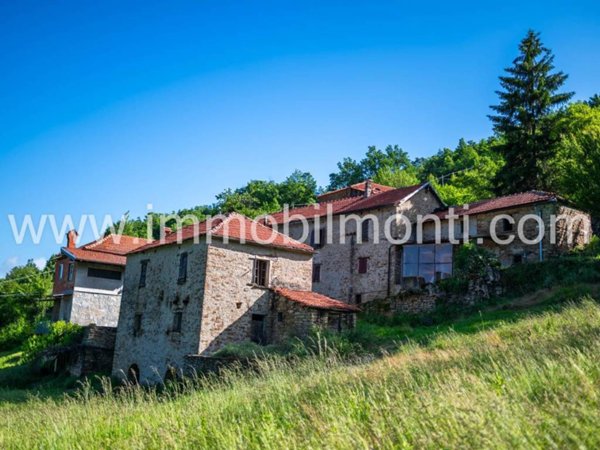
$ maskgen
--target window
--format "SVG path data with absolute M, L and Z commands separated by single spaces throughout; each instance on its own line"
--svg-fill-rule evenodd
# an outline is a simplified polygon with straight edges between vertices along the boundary
M 513 231 L 514 227 L 514 224 L 509 221 L 508 219 L 504 218 L 505 219 L 501 219 L 500 223 L 501 227 L 501 231 L 506 232 L 508 232 Z
M 58 273 L 57 278 L 58 280 L 62 280 L 64 275 L 64 265 L 62 264 L 61 263 L 58 267 Z
M 88 270 L 88 277 L 97 278 L 109 279 L 116 280 L 121 280 L 121 272 L 119 271 L 104 269 L 94 268 L 90 267 Z M 69 268 L 69 272 L 71 272 L 71 268 Z
M 268 273 L 269 261 L 260 259 L 255 259 L 254 263 L 253 278 L 253 284 L 260 286 L 267 287 L 268 285 Z
M 185 252 L 180 255 L 179 264 L 179 268 L 178 283 L 183 283 L 186 281 L 187 275 L 188 254 L 189 253 Z
M 421 278 L 427 283 L 432 283 L 441 279 L 450 277 L 452 275 L 453 249 L 451 244 L 428 244 L 426 245 L 405 245 L 403 250 L 402 273 L 402 278 Z
M 357 305 L 361 305 L 362 301 L 362 294 L 356 294 L 355 297 L 355 304 Z
M 279 322 L 283 322 L 284 319 L 283 312 L 278 312 L 277 315 L 277 321 Z
M 521 264 L 523 261 L 523 255 L 521 254 L 516 254 L 514 255 L 513 256 L 513 264 Z
M 395 284 L 397 285 L 401 285 L 402 283 L 402 246 L 396 246 L 395 272 Z
M 180 311 L 178 311 L 174 313 L 172 329 L 173 332 L 181 332 L 182 326 L 182 321 L 183 313 Z
M 366 257 L 360 257 L 358 260 L 358 272 L 359 274 L 363 274 L 367 273 L 368 267 L 368 258 Z
M 371 219 L 367 219 L 362 221 L 361 226 L 361 238 L 362 242 L 368 242 L 369 240 L 369 233 L 371 221 Z
M 142 314 L 138 313 L 136 313 L 134 317 L 133 328 L 133 332 L 134 336 L 136 336 L 140 334 L 141 330 L 142 318 Z
M 74 263 L 70 263 L 68 267 L 68 273 L 67 277 L 68 281 L 73 281 L 74 275 Z
M 148 263 L 150 261 L 146 260 L 142 260 L 144 261 L 141 261 L 141 266 L 139 283 L 139 287 L 144 287 L 146 284 L 146 279 Z
M 326 228 L 323 227 L 318 230 L 314 229 L 311 231 L 310 240 L 310 244 L 314 249 L 320 248 L 324 246 L 326 242 L 327 233 L 326 232 Z
M 312 281 L 315 282 L 320 282 L 321 280 L 321 264 L 314 264 L 313 268 L 313 272 Z

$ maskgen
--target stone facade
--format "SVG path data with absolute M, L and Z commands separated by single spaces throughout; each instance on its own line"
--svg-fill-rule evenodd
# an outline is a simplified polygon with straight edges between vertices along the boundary
M 320 281 L 315 281 L 313 285 L 314 291 L 343 300 L 351 304 L 364 303 L 400 292 L 401 287 L 395 283 L 396 247 L 386 239 L 384 226 L 387 221 L 392 220 L 390 230 L 393 238 L 402 237 L 406 231 L 402 222 L 397 219 L 397 215 L 404 215 L 412 222 L 416 221 L 417 215 L 430 213 L 443 206 L 437 194 L 428 186 L 399 204 L 355 213 L 359 219 L 373 218 L 373 223 L 380 223 L 379 229 L 370 228 L 368 242 L 357 243 L 361 231 L 356 220 L 345 220 L 339 215 L 333 217 L 330 224 L 310 220 L 311 230 L 323 228 L 331 229 L 331 242 L 317 249 L 314 258 L 314 263 L 320 265 Z M 302 223 L 292 221 L 289 225 L 289 235 L 295 239 L 301 239 Z M 358 266 L 360 258 L 367 258 L 367 273 L 359 273 Z M 346 225 L 344 237 L 340 232 L 340 223 L 343 219 Z M 377 233 L 378 242 L 374 239 Z
M 342 332 L 354 328 L 356 320 L 356 313 L 322 309 L 311 308 L 289 300 L 282 296 L 273 293 L 270 317 L 270 325 L 272 340 L 275 342 L 280 342 L 293 337 L 304 338 L 308 336 L 312 330 L 318 328 L 327 329 L 334 332 Z
M 485 247 L 498 257 L 503 267 L 507 267 L 516 263 L 541 261 L 564 254 L 576 247 L 588 243 L 591 236 L 591 221 L 590 216 L 558 202 L 548 202 L 535 205 L 527 205 L 479 214 L 470 215 L 466 222 L 461 218 L 463 225 L 459 228 L 455 226 L 455 238 L 462 240 L 462 230 L 468 230 L 469 240 Z M 532 216 L 537 216 L 541 218 L 544 224 L 544 236 L 540 243 L 531 244 L 520 240 L 517 234 L 517 225 L 510 230 L 503 230 L 500 222 L 496 224 L 497 235 L 502 241 L 515 237 L 510 244 L 502 245 L 494 242 L 490 232 L 493 218 L 501 214 L 512 217 L 517 224 L 526 216 L 531 216 L 523 222 L 523 233 L 527 240 L 534 240 L 541 231 L 538 227 L 538 223 Z M 424 225 L 423 236 L 425 242 L 433 241 L 435 237 L 433 222 Z M 441 223 L 441 242 L 448 242 L 448 221 L 444 220 Z M 556 223 L 555 241 L 551 239 L 553 223 Z M 553 217 L 564 217 L 554 222 Z M 569 228 L 569 220 L 573 222 Z
M 253 267 L 256 259 L 269 261 L 268 271 L 269 285 L 311 290 L 312 254 L 270 247 L 232 242 L 226 243 L 214 238 L 209 245 L 203 237 L 198 244 L 188 241 L 175 245 L 166 245 L 128 256 L 113 368 L 113 375 L 123 378 L 134 364 L 139 370 L 140 382 L 155 383 L 163 379 L 169 368 L 184 369 L 186 355 L 210 355 L 227 344 L 263 337 L 263 343 L 270 337 L 271 290 L 253 283 Z M 178 281 L 179 260 L 182 253 L 188 254 L 187 277 L 185 282 Z M 146 284 L 140 288 L 140 273 L 143 261 L 147 261 Z M 174 330 L 175 316 L 181 312 L 181 325 L 179 330 Z

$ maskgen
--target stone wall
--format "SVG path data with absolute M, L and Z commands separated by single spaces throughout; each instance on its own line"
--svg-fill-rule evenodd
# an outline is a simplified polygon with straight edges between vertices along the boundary
M 74 376 L 81 376 L 93 373 L 110 373 L 112 368 L 116 336 L 117 331 L 116 327 L 105 327 L 90 325 L 85 328 L 81 344 L 77 349 L 68 371 Z
M 470 216 L 464 228 L 469 230 L 469 240 L 485 247 L 498 257 L 503 267 L 507 267 L 517 262 L 534 262 L 558 256 L 588 242 L 591 236 L 591 222 L 589 216 L 564 205 L 554 202 L 543 203 L 543 204 L 523 206 Z M 517 233 L 517 224 L 527 215 L 540 216 L 544 223 L 544 237 L 541 243 L 530 244 L 519 239 Z M 510 244 L 502 245 L 494 242 L 491 238 L 491 223 L 494 217 L 501 214 L 511 216 L 515 221 L 514 231 L 502 231 L 499 223 L 496 227 L 498 237 L 503 240 L 507 240 L 514 236 L 514 240 Z M 527 240 L 533 240 L 539 234 L 538 223 L 532 217 L 524 222 L 523 231 Z M 551 241 L 553 216 L 558 217 L 562 215 L 567 218 L 575 218 L 578 214 L 578 219 L 573 221 L 573 227 L 569 229 L 567 220 L 556 220 L 556 242 Z M 434 241 L 435 236 L 433 222 L 424 226 L 424 242 Z M 441 241 L 448 241 L 448 228 L 447 221 L 442 221 L 441 232 Z
M 270 315 L 271 325 L 271 342 L 278 343 L 286 340 L 292 337 L 304 338 L 308 336 L 313 329 L 318 328 L 328 329 L 334 332 L 339 332 L 351 329 L 355 326 L 356 320 L 356 314 L 351 312 L 340 312 L 311 308 L 277 295 L 273 295 L 273 302 Z
M 207 247 L 203 240 L 198 244 L 188 241 L 184 243 L 164 246 L 128 256 L 117 334 L 113 367 L 113 376 L 124 378 L 132 364 L 139 366 L 141 382 L 155 383 L 162 380 L 170 366 L 176 367 L 180 365 L 185 355 L 198 353 L 200 336 L 202 309 L 204 294 Z M 188 253 L 187 277 L 184 283 L 178 282 L 180 255 L 184 252 Z M 148 261 L 145 287 L 139 287 L 140 279 L 141 265 L 144 260 Z M 181 332 L 173 331 L 175 313 L 182 312 Z M 138 330 L 135 326 L 137 320 L 141 326 Z
M 69 312 L 67 321 L 84 326 L 94 324 L 99 326 L 116 327 L 118 322 L 119 312 L 121 300 L 121 295 L 117 294 L 108 294 L 93 292 L 89 292 L 76 290 L 73 295 L 69 305 L 65 305 Z
M 203 238 L 199 244 L 187 243 L 165 246 L 128 256 L 116 344 L 113 372 L 115 376 L 123 378 L 134 363 L 139 369 L 141 382 L 156 383 L 163 379 L 169 367 L 182 368 L 186 355 L 209 355 L 230 343 L 250 340 L 253 314 L 264 316 L 265 335 L 269 335 L 268 318 L 270 303 L 270 292 L 268 288 L 252 285 L 253 261 L 258 258 L 270 261 L 269 277 L 271 286 L 282 286 L 298 289 L 310 290 L 312 268 L 311 255 L 261 246 L 233 242 L 225 243 L 215 238 L 209 246 Z M 188 275 L 185 283 L 178 283 L 179 254 L 188 252 Z M 148 259 L 146 286 L 139 287 L 141 262 Z M 174 314 L 182 312 L 182 324 L 180 333 L 173 330 Z M 135 331 L 136 314 L 141 322 L 141 330 Z
M 251 339 L 252 315 L 263 316 L 264 335 L 269 336 L 270 289 L 252 284 L 252 279 L 255 258 L 269 260 L 269 286 L 278 286 L 310 291 L 312 270 L 311 254 L 299 253 L 262 246 L 240 244 L 231 242 L 226 244 L 215 239 L 209 247 L 205 291 L 205 299 L 202 312 L 202 327 L 200 341 L 199 354 L 208 355 L 218 350 L 228 343 L 243 342 Z
M 416 315 L 425 314 L 433 311 L 436 307 L 439 296 L 433 292 L 425 290 L 407 290 L 386 298 L 376 299 L 364 305 L 363 308 L 364 312 L 389 317 L 399 314 Z
M 361 302 L 366 303 L 373 299 L 388 296 L 388 288 L 391 294 L 398 292 L 401 288 L 394 283 L 395 264 L 395 248 L 386 238 L 384 230 L 386 221 L 397 214 L 402 214 L 412 221 L 416 220 L 417 215 L 430 213 L 441 206 L 441 202 L 429 187 L 418 192 L 412 197 L 396 206 L 392 206 L 355 213 L 360 218 L 370 217 L 380 222 L 379 230 L 371 229 L 368 242 L 357 243 L 357 225 L 355 220 L 346 221 L 345 236 L 341 236 L 340 229 L 341 216 L 334 216 L 329 225 L 323 219 L 317 223 L 311 223 L 311 228 L 331 228 L 332 242 L 316 250 L 313 263 L 321 265 L 321 281 L 313 283 L 313 291 L 353 304 L 357 301 L 357 295 L 361 295 Z M 289 224 L 289 235 L 296 240 L 301 238 L 302 228 L 299 222 Z M 362 257 L 368 258 L 368 269 L 366 274 L 358 274 L 358 260 Z M 405 231 L 398 220 L 393 220 L 391 230 L 394 238 Z M 378 234 L 378 243 L 375 243 L 374 233 Z

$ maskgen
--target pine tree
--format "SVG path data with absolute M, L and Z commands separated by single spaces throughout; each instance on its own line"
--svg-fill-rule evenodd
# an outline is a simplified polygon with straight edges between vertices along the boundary
M 513 61 L 513 65 L 505 70 L 509 75 L 499 77 L 503 91 L 496 91 L 500 99 L 500 105 L 490 107 L 498 114 L 488 116 L 494 125 L 494 131 L 505 140 L 499 149 L 506 160 L 506 165 L 498 173 L 495 182 L 498 193 L 503 194 L 536 189 L 544 190 L 549 188 L 547 175 L 548 169 L 547 161 L 554 155 L 560 138 L 559 121 L 556 110 L 573 96 L 573 92 L 561 93 L 557 92 L 568 77 L 562 72 L 554 72 L 553 53 L 540 42 L 539 33 L 530 30 L 519 45 L 520 55 Z

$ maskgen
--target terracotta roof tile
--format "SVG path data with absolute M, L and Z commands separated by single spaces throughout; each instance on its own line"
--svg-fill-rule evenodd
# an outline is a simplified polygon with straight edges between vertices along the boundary
M 261 245 L 309 253 L 313 253 L 313 248 L 306 244 L 301 243 L 258 222 L 236 213 L 232 213 L 224 217 L 216 218 L 211 221 L 204 221 L 194 225 L 190 225 L 182 228 L 179 233 L 176 231 L 167 235 L 163 241 L 158 240 L 137 249 L 133 253 L 144 251 L 166 245 L 174 244 L 205 235 L 209 234 L 223 239 L 227 238 L 235 241 L 243 241 Z M 182 236 L 178 239 L 179 234 Z
M 547 202 L 560 200 L 560 197 L 553 193 L 538 191 L 530 191 L 528 192 L 520 193 L 474 202 L 466 206 L 454 206 L 454 213 L 459 216 L 466 215 L 472 215 L 484 213 L 520 206 L 544 202 Z M 449 209 L 446 209 L 435 214 L 442 218 L 446 218 Z
M 418 185 L 389 190 L 378 194 L 374 194 L 368 197 L 352 197 L 326 202 L 316 203 L 316 204 L 289 210 L 288 217 L 292 218 L 293 215 L 304 217 L 308 219 L 325 216 L 330 208 L 333 215 L 345 213 L 350 213 L 392 205 L 403 200 L 410 195 L 429 184 L 427 183 Z M 271 216 L 276 224 L 282 224 L 284 220 L 284 212 L 278 212 Z
M 103 238 L 89 243 L 76 248 L 63 247 L 60 251 L 64 254 L 70 255 L 77 260 L 82 261 L 124 266 L 126 263 L 126 254 L 147 244 L 152 241 L 146 239 L 122 235 L 115 235 L 111 234 Z
M 275 293 L 287 299 L 301 304 L 308 307 L 320 309 L 351 312 L 358 312 L 361 310 L 357 307 L 312 291 L 293 290 L 287 288 L 279 287 L 272 289 Z
M 327 201 L 328 197 L 338 194 L 343 191 L 348 191 L 355 190 L 364 192 L 366 188 L 366 181 L 358 183 L 342 188 L 331 191 L 326 192 L 316 197 L 320 201 Z M 376 194 L 395 189 L 394 187 L 384 185 L 372 182 L 371 183 L 372 194 Z

